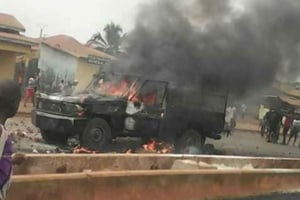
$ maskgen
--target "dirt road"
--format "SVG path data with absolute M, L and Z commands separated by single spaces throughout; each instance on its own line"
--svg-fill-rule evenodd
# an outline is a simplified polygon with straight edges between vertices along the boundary
M 267 143 L 265 138 L 262 138 L 259 133 L 252 132 L 248 131 L 234 131 L 229 137 L 223 136 L 222 140 L 219 141 L 209 140 L 206 142 L 213 144 L 217 150 L 221 150 L 224 154 L 229 155 L 253 156 L 257 156 L 280 157 L 300 157 L 300 148 L 298 148 L 298 143 L 300 139 L 296 142 L 296 146 L 289 145 L 285 145 L 277 144 Z M 279 143 L 283 140 L 280 136 Z
M 207 143 L 213 144 L 219 153 L 227 155 L 258 156 L 279 157 L 300 157 L 300 148 L 289 145 L 285 145 L 266 143 L 265 139 L 261 137 L 258 133 L 247 131 L 234 131 L 232 135 L 228 137 L 224 136 L 221 140 L 216 140 L 218 141 L 208 139 Z M 27 152 L 50 153 L 60 151 L 67 151 L 73 148 L 69 146 L 68 147 L 51 145 L 45 144 L 42 140 L 38 129 L 31 124 L 30 118 L 26 117 L 16 117 L 7 121 L 6 127 L 9 131 L 14 137 L 14 152 Z M 111 150 L 113 152 L 123 152 L 129 148 L 136 148 L 142 145 L 140 140 L 134 139 L 123 138 L 118 140 L 113 143 Z

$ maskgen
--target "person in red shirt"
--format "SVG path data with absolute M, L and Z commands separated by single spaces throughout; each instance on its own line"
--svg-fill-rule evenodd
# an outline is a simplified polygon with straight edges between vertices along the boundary
M 284 126 L 283 129 L 283 139 L 282 144 L 285 145 L 286 143 L 286 137 L 289 130 L 291 126 L 293 121 L 293 117 L 292 113 L 288 113 L 285 119 L 283 126 Z

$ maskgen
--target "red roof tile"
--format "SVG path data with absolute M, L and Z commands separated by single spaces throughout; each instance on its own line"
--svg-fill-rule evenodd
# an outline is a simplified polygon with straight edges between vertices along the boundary
M 13 16 L 8 14 L 0 13 L 0 28 L 3 28 L 16 31 L 21 32 L 25 32 L 25 27 Z
M 6 40 L 11 42 L 14 43 L 22 44 L 27 45 L 37 45 L 38 43 L 39 42 L 35 39 L 21 35 L 8 33 L 0 32 L 0 40 Z
M 76 57 L 86 58 L 91 55 L 91 56 L 95 56 L 108 59 L 114 59 L 116 58 L 112 56 L 105 53 L 84 45 L 72 37 L 65 35 L 55 35 L 57 36 L 53 36 L 45 38 L 45 39 L 41 42 L 51 47 L 56 49 L 70 54 Z

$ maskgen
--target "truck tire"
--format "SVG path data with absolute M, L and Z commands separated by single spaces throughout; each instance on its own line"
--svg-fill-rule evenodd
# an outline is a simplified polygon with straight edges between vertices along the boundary
M 44 141 L 49 144 L 65 144 L 67 141 L 68 136 L 64 134 L 56 132 L 44 130 L 41 130 L 41 135 Z
M 178 138 L 176 145 L 176 152 L 178 153 L 195 154 L 199 154 L 202 152 L 202 148 L 205 142 L 205 136 L 201 136 L 196 130 L 191 129 L 186 131 Z
M 82 135 L 81 136 L 81 142 L 82 146 L 86 147 L 92 150 L 103 150 L 112 140 L 111 128 L 109 124 L 103 119 L 99 118 L 95 118 L 90 121 L 87 125 Z

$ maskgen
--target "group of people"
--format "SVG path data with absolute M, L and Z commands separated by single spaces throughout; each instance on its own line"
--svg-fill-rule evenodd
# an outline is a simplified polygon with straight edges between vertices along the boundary
M 263 138 L 266 133 L 267 142 L 269 142 L 278 143 L 281 127 L 283 127 L 282 131 L 283 139 L 281 143 L 281 144 L 285 145 L 290 143 L 291 139 L 294 138 L 293 146 L 296 143 L 298 135 L 300 128 L 300 126 L 294 118 L 294 115 L 292 111 L 289 112 L 285 115 L 281 114 L 281 112 L 272 108 L 265 114 L 261 126 L 261 135 Z M 288 141 L 286 141 L 288 133 L 289 133 L 289 136 Z
M 58 86 L 58 92 L 61 94 L 68 95 L 72 94 L 79 82 L 76 80 L 72 81 L 74 82 L 69 81 L 65 82 L 64 80 L 61 80 Z

